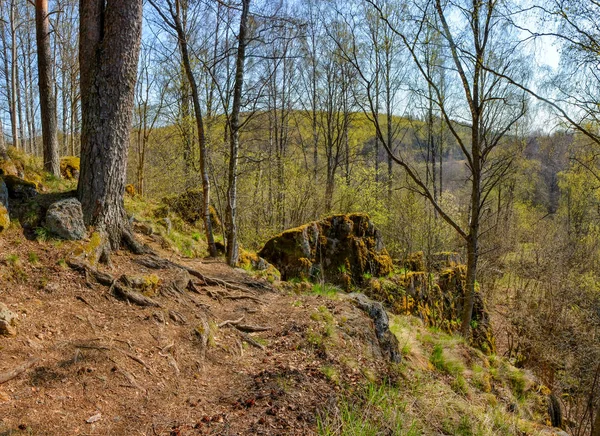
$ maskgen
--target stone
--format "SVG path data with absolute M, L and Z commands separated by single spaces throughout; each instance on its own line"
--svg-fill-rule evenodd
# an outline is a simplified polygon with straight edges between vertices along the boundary
M 298 279 L 322 280 L 348 288 L 352 284 L 361 285 L 371 276 L 379 277 L 389 274 L 393 269 L 392 259 L 384 247 L 381 234 L 375 227 L 367 214 L 336 215 L 285 231 L 269 240 L 260 251 L 258 255 L 275 266 L 281 272 L 283 280 Z
M 9 195 L 8 188 L 3 178 L 0 178 L 0 205 L 4 206 L 7 210 L 9 207 Z
M 80 158 L 73 156 L 66 156 L 60 159 L 60 169 L 61 175 L 64 179 L 69 180 L 77 180 L 79 176 L 80 168 Z
M 34 197 L 38 194 L 37 185 L 36 183 L 28 181 L 12 175 L 4 175 L 3 178 L 8 190 L 9 198 L 16 199 L 29 199 Z
M 357 304 L 359 308 L 369 315 L 374 324 L 375 332 L 381 349 L 385 357 L 392 363 L 401 363 L 401 354 L 399 350 L 399 342 L 395 335 L 389 330 L 389 318 L 386 311 L 381 303 L 370 299 L 363 294 L 359 293 L 353 293 L 349 295 Z
M 17 334 L 16 323 L 17 319 L 17 315 L 10 311 L 6 305 L 0 302 L 0 336 L 13 336 Z
M 76 198 L 70 198 L 53 203 L 48 209 L 45 220 L 47 229 L 55 235 L 68 240 L 80 240 L 84 238 L 87 233 L 83 218 L 81 204 Z
M 10 216 L 8 211 L 5 206 L 4 206 L 0 204 L 0 234 L 2 233 L 10 227 Z
M 422 271 L 412 271 L 404 272 L 371 284 L 370 288 L 366 291 L 368 296 L 384 303 L 392 313 L 403 315 L 411 315 L 421 318 L 426 326 L 436 327 L 449 333 L 455 333 L 460 329 L 466 288 L 466 265 L 456 264 L 451 267 L 446 267 L 435 280 L 430 273 Z M 475 296 L 472 319 L 472 331 L 471 344 L 488 354 L 495 353 L 495 341 L 491 325 L 490 315 L 486 307 L 482 294 L 477 285 Z

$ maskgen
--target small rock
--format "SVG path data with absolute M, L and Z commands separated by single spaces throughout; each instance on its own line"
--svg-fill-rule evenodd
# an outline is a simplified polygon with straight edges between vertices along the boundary
M 52 204 L 49 208 L 46 214 L 46 226 L 50 232 L 64 239 L 71 240 L 80 240 L 84 238 L 87 232 L 84 224 L 81 204 L 76 198 L 69 198 Z
M 97 413 L 86 420 L 86 423 L 91 424 L 96 422 L 100 420 L 101 418 L 101 413 Z
M 13 336 L 17 334 L 16 325 L 17 315 L 10 311 L 6 305 L 0 302 L 0 336 Z

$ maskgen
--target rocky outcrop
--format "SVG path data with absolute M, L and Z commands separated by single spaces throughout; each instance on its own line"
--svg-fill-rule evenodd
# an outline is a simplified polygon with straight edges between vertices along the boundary
M 6 305 L 0 302 L 0 336 L 14 336 L 17 332 L 16 327 L 17 315 L 10 311 Z
M 283 281 L 295 278 L 316 280 L 320 279 L 343 286 L 347 289 L 352 285 L 360 285 L 369 277 L 385 276 L 393 270 L 392 260 L 384 247 L 381 235 L 367 215 L 363 214 L 334 215 L 319 221 L 309 223 L 297 228 L 287 230 L 269 240 L 258 254 L 272 264 L 281 272 Z
M 399 342 L 395 335 L 389 330 L 389 319 L 386 311 L 381 303 L 376 301 L 371 300 L 363 294 L 358 293 L 354 293 L 349 295 L 365 313 L 366 312 L 373 321 L 376 335 L 383 354 L 392 363 L 401 363 L 401 354 L 399 348 Z
M 368 293 L 371 297 L 384 302 L 391 311 L 398 314 L 417 316 L 423 320 L 426 325 L 437 327 L 449 333 L 457 332 L 460 328 L 466 287 L 466 267 L 460 264 L 447 267 L 440 272 L 438 278 L 428 272 L 418 271 L 411 271 L 396 275 L 389 279 L 371 281 Z M 495 342 L 491 327 L 490 317 L 481 294 L 477 288 L 473 310 L 472 327 L 472 345 L 488 353 L 493 353 L 495 349 Z
M 169 212 L 174 213 L 187 223 L 192 224 L 203 220 L 202 211 L 204 194 L 201 189 L 188 189 L 180 195 L 165 197 L 161 200 L 164 206 L 156 211 L 157 218 L 163 218 L 167 216 Z M 214 232 L 218 233 L 222 231 L 222 224 L 216 209 L 211 205 L 209 209 L 210 218 L 212 226 Z
M 52 204 L 48 209 L 45 220 L 47 229 L 55 235 L 68 240 L 80 240 L 84 238 L 87 232 L 84 224 L 81 204 L 76 198 L 68 198 Z

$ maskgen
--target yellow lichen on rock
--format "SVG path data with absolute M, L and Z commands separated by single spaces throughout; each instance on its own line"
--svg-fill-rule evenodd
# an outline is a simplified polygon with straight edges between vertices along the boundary
M 10 217 L 8 211 L 4 206 L 0 204 L 0 234 L 2 233 L 9 228 L 10 224 Z
M 75 179 L 79 177 L 80 167 L 80 158 L 73 156 L 66 156 L 60 159 L 60 171 L 63 178 L 68 180 Z

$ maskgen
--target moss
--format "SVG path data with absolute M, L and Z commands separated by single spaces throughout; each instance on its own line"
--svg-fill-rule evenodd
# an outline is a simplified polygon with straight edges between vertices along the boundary
M 127 184 L 125 187 L 125 193 L 131 197 L 135 197 L 136 195 L 136 190 L 134 185 L 132 184 Z
M 420 251 L 409 254 L 407 258 L 403 261 L 404 268 L 410 271 L 421 272 L 426 270 L 425 267 L 424 255 L 423 251 Z
M 364 282 L 366 273 L 376 277 L 388 275 L 393 269 L 392 261 L 382 244 L 380 235 L 366 214 L 350 214 L 346 215 L 335 215 L 316 222 L 311 222 L 295 228 L 289 229 L 270 239 L 258 254 L 274 264 L 282 273 L 284 280 L 296 278 L 316 280 L 322 279 L 349 289 L 352 284 L 360 285 Z
M 2 233 L 10 227 L 10 218 L 9 214 L 7 210 L 4 206 L 0 204 L 0 234 Z
M 66 156 L 60 159 L 60 168 L 61 176 L 65 179 L 69 180 L 78 178 L 80 170 L 80 158 L 73 156 Z

